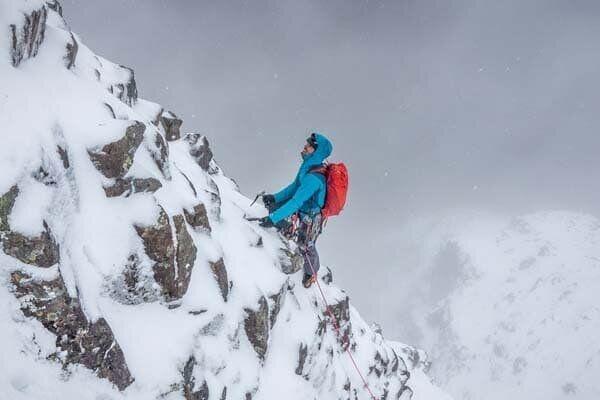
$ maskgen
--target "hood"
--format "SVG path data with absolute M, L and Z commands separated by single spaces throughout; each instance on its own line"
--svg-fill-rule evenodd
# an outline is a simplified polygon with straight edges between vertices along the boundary
M 317 144 L 317 149 L 307 159 L 303 161 L 298 173 L 298 178 L 302 177 L 308 172 L 311 167 L 322 164 L 326 158 L 330 156 L 332 152 L 333 147 L 330 141 L 323 135 L 319 133 L 315 133 Z

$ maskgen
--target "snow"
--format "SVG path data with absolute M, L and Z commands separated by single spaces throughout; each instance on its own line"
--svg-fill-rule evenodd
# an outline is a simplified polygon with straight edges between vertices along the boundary
M 415 309 L 413 317 L 423 334 L 423 346 L 430 349 L 433 363 L 431 373 L 446 390 L 457 398 L 516 399 L 540 398 L 567 399 L 573 397 L 591 399 L 600 396 L 596 378 L 600 373 L 600 309 L 597 305 L 597 290 L 600 279 L 600 221 L 592 216 L 563 211 L 548 211 L 512 218 L 481 214 L 463 215 L 440 220 L 430 226 L 427 233 L 415 234 L 423 244 L 423 252 L 433 256 L 421 264 L 422 274 L 442 274 L 443 265 L 433 257 L 448 245 L 462 263 L 456 285 L 443 295 L 433 310 Z
M 151 154 L 155 134 L 164 135 L 164 131 L 152 123 L 163 106 L 139 98 L 131 107 L 109 92 L 110 88 L 128 81 L 132 72 L 93 53 L 74 35 L 80 48 L 73 69 L 67 69 L 63 58 L 72 34 L 62 18 L 49 9 L 45 38 L 36 57 L 24 60 L 16 69 L 9 61 L 6 34 L 0 36 L 0 107 L 3 144 L 0 148 L 0 194 L 17 183 L 20 191 L 9 219 L 10 229 L 29 236 L 39 235 L 45 221 L 60 249 L 60 263 L 47 269 L 27 265 L 0 252 L 0 320 L 4 322 L 0 337 L 0 399 L 147 399 L 151 398 L 182 399 L 181 389 L 171 389 L 182 381 L 182 369 L 192 354 L 196 360 L 196 391 L 204 380 L 217 395 L 227 385 L 227 398 L 238 399 L 251 392 L 256 399 L 339 398 L 339 386 L 348 376 L 355 388 L 362 386 L 329 326 L 322 345 L 335 349 L 333 356 L 315 350 L 310 382 L 294 373 L 300 342 L 316 346 L 315 330 L 325 310 L 317 291 L 301 288 L 301 273 L 289 276 L 282 273 L 279 257 L 283 242 L 273 229 L 265 230 L 243 217 L 266 215 L 266 210 L 241 194 L 236 186 L 213 161 L 210 173 L 203 171 L 189 153 L 189 146 L 183 139 L 169 143 L 168 173 L 162 175 Z M 82 366 L 71 365 L 62 371 L 60 364 L 47 358 L 56 351 L 56 338 L 34 318 L 25 318 L 10 285 L 10 273 L 16 269 L 26 272 L 43 281 L 62 276 L 70 296 L 78 299 L 88 320 L 106 319 L 136 381 L 122 392 Z M 135 304 L 123 303 L 114 294 L 114 282 L 121 277 L 129 255 L 139 255 L 142 275 L 152 280 L 151 261 L 143 252 L 143 243 L 133 227 L 154 225 L 161 206 L 171 217 L 202 203 L 206 205 L 212 230 L 211 234 L 185 226 L 198 249 L 188 290 L 182 299 L 168 304 L 157 299 Z M 106 198 L 103 187 L 113 182 L 101 174 L 91 162 L 89 152 L 121 138 L 134 120 L 146 125 L 144 142 L 139 146 L 126 177 L 158 179 L 163 186 L 155 193 L 137 193 L 127 197 Z M 257 309 L 259 298 L 279 294 L 284 289 L 282 308 L 270 334 L 265 362 L 259 359 L 244 331 L 245 309 Z M 353 353 L 365 374 L 377 350 L 391 352 L 393 348 L 367 326 L 352 305 L 350 311 L 356 347 Z M 0 1 L 0 27 L 21 20 L 22 14 L 45 5 L 45 1 Z M 209 265 L 223 257 L 230 283 L 229 295 L 225 303 Z M 434 398 L 446 399 L 434 390 L 425 377 L 418 374 L 408 382 Z M 323 285 L 329 303 L 345 299 L 345 293 L 333 285 Z M 33 176 L 41 168 L 49 174 L 49 181 Z M 380 393 L 385 389 L 371 374 L 368 378 Z M 217 191 L 221 199 L 219 216 L 212 195 Z M 68 154 L 68 169 L 59 153 L 58 146 Z

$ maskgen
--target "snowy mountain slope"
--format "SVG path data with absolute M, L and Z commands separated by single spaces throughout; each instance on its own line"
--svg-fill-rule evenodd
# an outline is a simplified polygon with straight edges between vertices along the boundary
M 424 254 L 432 255 L 423 264 L 422 277 L 439 277 L 456 284 L 436 284 L 432 278 L 431 293 L 423 292 L 424 297 L 437 298 L 437 306 L 427 314 L 414 311 L 413 317 L 423 335 L 423 345 L 430 349 L 433 362 L 431 373 L 444 388 L 457 398 L 472 399 L 526 399 L 535 398 L 558 399 L 600 399 L 600 386 L 597 381 L 600 371 L 600 308 L 597 295 L 600 282 L 600 221 L 592 216 L 557 211 L 542 212 L 511 219 L 480 215 L 459 216 L 432 223 L 424 223 L 412 233 L 422 241 Z
M 69 28 L 56 1 L 1 0 L 0 5 L 0 121 L 3 143 L 0 149 L 0 304 L 0 399 L 265 399 L 280 398 L 359 399 L 368 398 L 327 318 L 316 289 L 306 290 L 299 285 L 299 265 L 294 246 L 271 230 L 265 230 L 245 220 L 244 215 L 264 215 L 262 206 L 253 207 L 215 162 L 206 137 L 180 133 L 181 120 L 157 104 L 139 99 L 133 71 L 93 54 Z M 323 288 L 363 374 L 379 399 L 448 399 L 423 374 L 422 354 L 408 346 L 384 340 L 382 333 L 367 326 L 329 274 L 322 277 Z

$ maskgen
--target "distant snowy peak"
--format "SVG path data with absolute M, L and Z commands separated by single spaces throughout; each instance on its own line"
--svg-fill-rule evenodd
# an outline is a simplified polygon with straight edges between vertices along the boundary
M 266 213 L 260 205 L 252 206 L 216 163 L 206 136 L 181 131 L 183 121 L 160 105 L 140 99 L 133 70 L 93 54 L 67 26 L 59 2 L 0 0 L 0 25 L 5 27 L 0 43 L 0 125 L 3 129 L 3 145 L 0 149 L 0 278 L 0 322 L 0 398 L 21 399 L 246 399 L 366 399 L 368 395 L 357 372 L 363 373 L 371 390 L 381 399 L 447 399 L 429 381 L 423 370 L 424 354 L 411 347 L 386 340 L 363 321 L 343 291 L 333 285 L 331 272 L 320 282 L 344 337 L 337 336 L 316 289 L 305 290 L 299 282 L 300 259 L 294 243 L 243 218 Z M 346 343 L 359 368 L 355 370 L 342 345 Z
M 440 296 L 437 309 L 424 317 L 414 316 L 420 322 L 426 345 L 432 350 L 433 365 L 432 374 L 457 398 L 480 398 L 484 392 L 487 399 L 526 399 L 534 395 L 539 398 L 568 399 L 573 397 L 589 399 L 600 397 L 600 389 L 596 377 L 600 375 L 600 307 L 597 303 L 597 293 L 600 280 L 600 221 L 595 217 L 576 213 L 555 211 L 537 213 L 507 220 L 483 215 L 472 217 L 447 219 L 435 226 L 425 240 L 431 250 L 437 246 L 440 250 L 430 263 L 430 269 L 425 274 L 445 276 L 456 281 L 452 287 L 435 286 Z

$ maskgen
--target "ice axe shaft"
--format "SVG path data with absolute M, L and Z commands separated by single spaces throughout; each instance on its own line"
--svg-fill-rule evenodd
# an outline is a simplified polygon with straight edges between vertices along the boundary
M 259 197 L 262 197 L 265 193 L 266 195 L 266 191 L 264 190 L 260 192 L 259 192 L 254 199 L 250 205 L 251 207 L 255 204 Z

